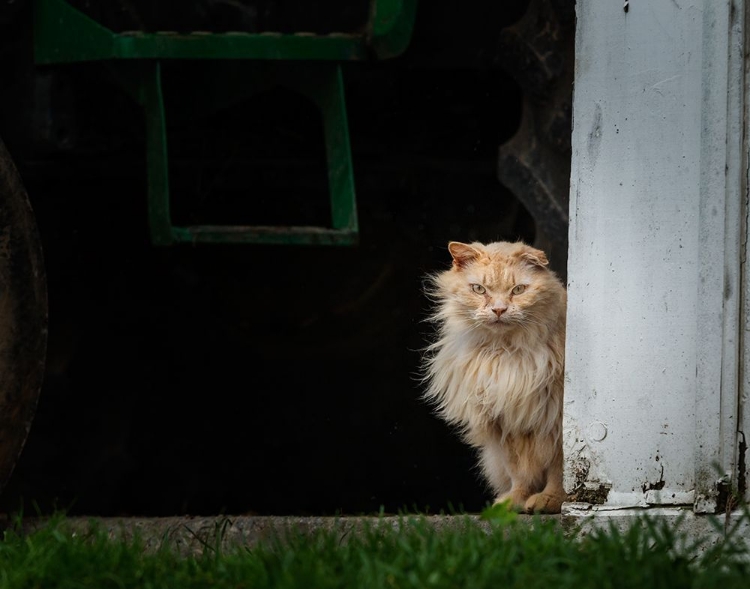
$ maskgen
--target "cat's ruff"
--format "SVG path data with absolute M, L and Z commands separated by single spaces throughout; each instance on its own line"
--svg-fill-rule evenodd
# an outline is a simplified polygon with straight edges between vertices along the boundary
M 503 435 L 521 435 L 531 432 L 550 433 L 555 416 L 560 410 L 559 404 L 550 391 L 558 377 L 560 361 L 549 347 L 531 342 L 529 346 L 507 347 L 473 332 L 465 333 L 447 328 L 448 334 L 434 344 L 435 353 L 430 360 L 430 382 L 425 396 L 435 401 L 439 414 L 448 422 L 458 426 L 466 433 L 469 442 L 478 432 L 500 426 Z

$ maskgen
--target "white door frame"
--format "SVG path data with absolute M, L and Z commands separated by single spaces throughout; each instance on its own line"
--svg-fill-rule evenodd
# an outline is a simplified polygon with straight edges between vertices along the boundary
M 566 346 L 565 489 L 597 511 L 688 505 L 698 514 L 725 509 L 725 489 L 738 484 L 741 460 L 738 430 L 750 433 L 750 411 L 740 411 L 750 389 L 750 358 L 744 336 L 750 329 L 748 272 L 743 272 L 747 251 L 747 75 L 743 59 L 747 18 L 744 0 L 634 0 L 626 13 L 621 1 L 578 0 L 573 118 L 568 275 L 568 330 Z

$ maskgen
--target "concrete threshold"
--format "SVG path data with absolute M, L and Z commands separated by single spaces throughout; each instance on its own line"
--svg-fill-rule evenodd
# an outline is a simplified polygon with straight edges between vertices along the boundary
M 167 544 L 180 554 L 197 556 L 207 551 L 224 550 L 240 547 L 252 548 L 261 543 L 270 543 L 276 538 L 283 539 L 286 533 L 309 535 L 321 530 L 335 531 L 342 543 L 352 535 L 374 526 L 398 527 L 411 525 L 415 518 L 437 528 L 459 528 L 467 519 L 489 531 L 492 527 L 477 514 L 459 515 L 351 516 L 325 517 L 233 515 L 149 517 L 99 517 L 71 516 L 65 518 L 66 526 L 74 533 L 86 534 L 95 526 L 106 531 L 110 538 L 132 539 L 138 534 L 147 551 L 154 551 Z M 633 509 L 584 509 L 575 504 L 563 508 L 563 515 L 532 516 L 519 514 L 518 521 L 523 525 L 531 525 L 536 521 L 551 519 L 560 523 L 564 532 L 572 537 L 582 537 L 595 531 L 613 526 L 622 531 L 632 524 L 643 521 L 639 516 L 648 515 L 657 520 L 677 526 L 692 539 L 705 539 L 704 548 L 714 545 L 731 533 L 750 548 L 750 518 L 740 511 L 715 516 L 697 515 L 685 508 Z M 48 524 L 49 518 L 30 518 L 23 519 L 22 533 L 30 533 Z M 11 521 L 0 521 L 0 529 L 11 528 Z
M 261 543 L 270 543 L 275 539 L 283 539 L 286 533 L 309 535 L 321 530 L 335 531 L 342 542 L 349 536 L 363 531 L 369 526 L 385 526 L 394 528 L 410 525 L 410 519 L 418 518 L 437 528 L 459 527 L 468 519 L 489 530 L 491 525 L 477 516 L 469 514 L 451 516 L 440 515 L 426 516 L 327 516 L 323 517 L 230 515 L 209 516 L 131 517 L 99 517 L 71 516 L 64 518 L 67 529 L 77 534 L 90 533 L 92 526 L 106 531 L 109 537 L 129 539 L 139 536 L 148 551 L 157 550 L 166 543 L 182 555 L 200 555 L 206 551 L 227 550 L 237 546 L 251 548 Z M 21 532 L 27 534 L 41 528 L 49 522 L 49 518 L 24 518 Z M 6 519 L 0 526 L 6 530 L 12 525 Z

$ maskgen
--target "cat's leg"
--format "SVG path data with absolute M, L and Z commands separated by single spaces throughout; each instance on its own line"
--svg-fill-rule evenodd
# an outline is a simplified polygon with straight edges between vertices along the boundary
M 496 497 L 494 503 L 510 502 L 512 508 L 518 511 L 523 511 L 528 498 L 534 490 L 534 480 L 520 467 L 517 455 L 509 445 L 508 440 L 493 439 L 483 447 L 481 464 L 485 476 L 492 487 Z
M 491 442 L 486 442 L 481 449 L 480 458 L 480 466 L 483 474 L 494 494 L 497 497 L 509 491 L 511 487 L 511 481 L 506 464 L 506 460 L 498 444 Z
M 555 444 L 555 451 L 553 456 L 546 471 L 546 483 L 542 491 L 529 496 L 524 505 L 525 511 L 529 513 L 560 513 L 562 504 L 567 498 L 563 485 L 563 457 L 562 450 L 559 444 Z

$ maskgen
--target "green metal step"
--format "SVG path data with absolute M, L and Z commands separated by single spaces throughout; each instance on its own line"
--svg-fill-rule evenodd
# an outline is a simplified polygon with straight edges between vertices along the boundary
M 286 34 L 277 33 L 143 32 L 113 32 L 62 0 L 35 0 L 34 41 L 35 63 L 48 66 L 89 61 L 125 62 L 132 65 L 119 69 L 119 80 L 143 108 L 146 125 L 146 148 L 149 222 L 152 242 L 161 246 L 181 242 L 197 242 L 354 245 L 359 241 L 354 181 L 341 68 L 340 62 L 390 58 L 401 54 L 410 42 L 417 0 L 371 0 L 369 21 L 363 32 L 320 35 L 306 33 Z M 238 59 L 273 63 L 273 80 L 302 94 L 314 102 L 321 113 L 325 138 L 332 223 L 331 227 L 205 225 L 178 227 L 171 223 L 166 122 L 161 80 L 161 61 L 173 59 Z

